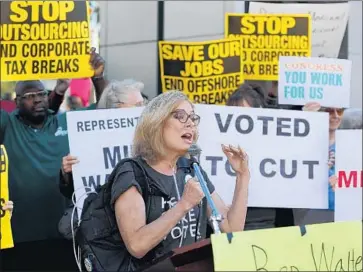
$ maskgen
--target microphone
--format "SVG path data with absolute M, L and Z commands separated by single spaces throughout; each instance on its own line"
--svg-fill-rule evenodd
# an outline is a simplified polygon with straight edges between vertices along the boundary
M 179 158 L 177 162 L 177 168 L 178 170 L 182 170 L 184 173 L 191 174 L 192 172 L 192 165 L 191 157 L 197 158 L 199 162 L 200 157 L 201 149 L 198 145 L 194 144 L 192 144 L 185 155 L 184 156 Z M 188 181 L 191 177 L 192 178 L 189 174 Z
M 190 158 L 193 158 L 194 157 L 197 161 L 199 164 L 200 158 L 200 157 L 202 149 L 196 144 L 192 144 L 188 150 L 188 154 Z
M 218 211 L 218 210 L 212 198 L 200 168 L 199 166 L 199 162 L 200 156 L 202 150 L 201 149 L 197 144 L 192 144 L 188 151 L 188 152 L 191 162 L 191 166 L 194 170 L 196 176 L 200 184 L 207 201 L 208 205 L 209 205 L 212 211 L 212 214 L 210 218 L 214 232 L 214 233 L 218 234 L 222 232 L 221 231 L 218 223 L 222 221 L 222 217 Z

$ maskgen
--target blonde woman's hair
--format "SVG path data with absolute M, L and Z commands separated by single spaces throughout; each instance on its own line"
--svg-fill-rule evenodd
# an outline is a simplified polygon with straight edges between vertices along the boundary
M 140 117 L 135 131 L 133 143 L 133 156 L 136 157 L 140 156 L 147 161 L 153 163 L 157 162 L 158 160 L 167 155 L 164 147 L 163 130 L 166 122 L 171 115 L 171 114 L 178 106 L 182 101 L 188 101 L 194 107 L 192 103 L 189 100 L 187 96 L 180 91 L 171 91 L 159 95 L 150 101 L 144 109 Z M 196 132 L 194 141 L 198 137 Z
M 138 82 L 132 79 L 127 79 L 122 81 L 117 81 L 113 80 L 106 86 L 102 94 L 100 99 L 97 104 L 97 108 L 102 109 L 117 108 L 120 103 L 126 103 L 128 96 L 130 92 L 139 92 L 141 93 L 144 88 L 144 84 L 142 82 Z

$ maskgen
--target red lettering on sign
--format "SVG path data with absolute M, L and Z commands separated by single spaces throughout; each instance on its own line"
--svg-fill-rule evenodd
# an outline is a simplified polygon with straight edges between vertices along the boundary
M 344 183 L 344 188 L 348 188 L 352 187 L 355 188 L 359 187 L 363 188 L 363 174 L 362 176 L 363 171 L 362 170 L 360 171 L 349 171 L 351 172 L 339 171 L 338 174 L 338 188 L 342 188 Z M 358 183 L 360 179 L 360 184 L 358 184 Z

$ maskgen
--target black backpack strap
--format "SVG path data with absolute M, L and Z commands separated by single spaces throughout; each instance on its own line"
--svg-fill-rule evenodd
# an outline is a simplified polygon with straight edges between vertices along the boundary
M 110 175 L 107 185 L 107 190 L 111 193 L 112 185 L 115 180 L 118 168 L 123 164 L 127 162 L 130 162 L 132 166 L 136 182 L 139 184 L 142 190 L 142 196 L 144 200 L 145 204 L 146 212 L 146 218 L 149 218 L 151 202 L 151 196 L 159 196 L 167 199 L 171 198 L 167 194 L 163 193 L 158 187 L 153 184 L 143 165 L 142 158 L 136 157 L 138 158 L 126 158 L 121 160 L 116 166 L 113 171 Z

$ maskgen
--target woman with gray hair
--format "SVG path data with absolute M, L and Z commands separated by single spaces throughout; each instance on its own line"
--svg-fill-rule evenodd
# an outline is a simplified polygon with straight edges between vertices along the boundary
M 144 84 L 131 79 L 120 81 L 111 81 L 106 87 L 103 92 L 97 105 L 97 109 L 122 108 L 143 106 L 144 102 L 144 99 L 141 93 L 144 88 Z
M 144 87 L 143 83 L 136 81 L 132 79 L 127 79 L 122 81 L 111 81 L 106 87 L 103 92 L 97 105 L 97 109 L 124 108 L 139 107 L 144 105 L 144 99 L 141 93 Z M 62 162 L 60 184 L 60 189 L 63 195 L 70 198 L 72 196 L 74 189 L 73 185 L 72 166 L 79 162 L 77 158 L 69 154 L 67 156 L 63 157 Z
M 346 109 L 343 115 L 342 122 L 339 128 L 340 129 L 362 129 L 363 125 L 362 124 L 362 109 L 356 108 Z
M 173 249 L 193 243 L 201 239 L 205 238 L 207 223 L 212 211 L 206 203 L 200 183 L 194 178 L 190 177 L 183 171 L 177 170 L 176 164 L 179 158 L 185 155 L 190 147 L 198 139 L 198 126 L 200 118 L 194 111 L 194 106 L 181 91 L 171 91 L 162 94 L 152 100 L 145 108 L 140 118 L 135 132 L 133 146 L 133 157 L 144 170 L 149 178 L 150 188 L 162 192 L 161 196 L 148 195 L 150 200 L 147 208 L 145 202 L 145 192 L 136 177 L 133 166 L 133 162 L 128 161 L 117 166 L 111 175 L 115 178 L 108 180 L 112 183 L 111 196 L 111 206 L 114 211 L 122 245 L 118 267 L 128 271 L 134 271 L 146 264 L 148 260 L 157 258 Z M 206 173 L 202 171 L 203 175 L 216 206 L 223 217 L 220 227 L 223 232 L 243 231 L 244 227 L 247 208 L 247 193 L 250 176 L 247 154 L 239 147 L 233 147 L 229 145 L 222 145 L 222 149 L 236 175 L 236 184 L 232 206 L 227 207 L 216 192 Z

